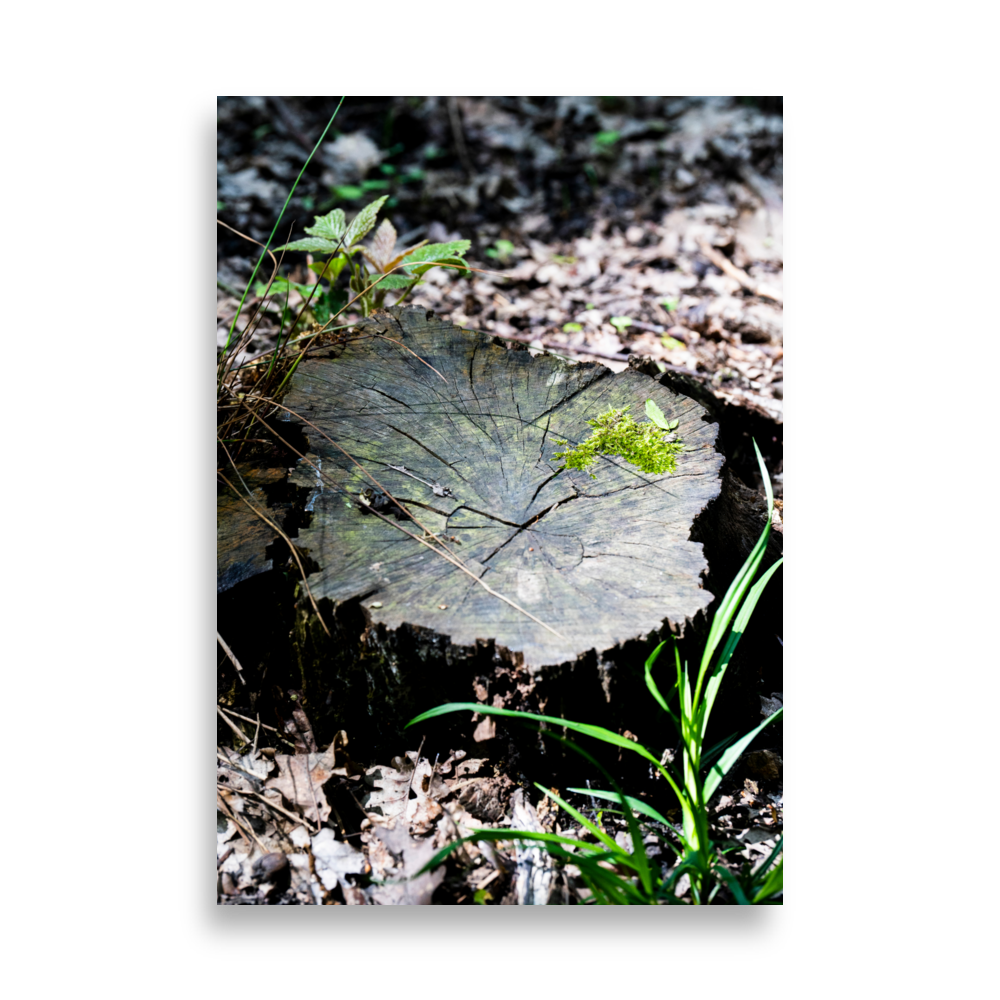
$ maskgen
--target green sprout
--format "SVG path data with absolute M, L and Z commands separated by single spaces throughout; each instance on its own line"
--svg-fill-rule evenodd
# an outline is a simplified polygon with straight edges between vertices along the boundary
M 598 454 L 621 457 L 644 472 L 652 474 L 674 473 L 676 469 L 676 456 L 683 451 L 684 444 L 676 439 L 677 420 L 668 422 L 658 406 L 649 399 L 645 407 L 650 421 L 639 424 L 623 409 L 610 408 L 607 412 L 587 422 L 595 431 L 588 439 L 574 448 L 559 452 L 552 456 L 554 460 L 564 460 L 566 468 L 587 471 L 594 462 Z M 557 445 L 566 446 L 569 441 L 557 439 Z
M 619 332 L 623 332 L 628 327 L 632 325 L 632 319 L 627 316 L 614 316 L 609 319 L 610 324 L 616 328 Z
M 484 252 L 487 257 L 498 260 L 505 266 L 512 258 L 515 250 L 515 246 L 511 241 L 504 239 L 498 239 L 495 243 L 495 247 L 486 249 Z
M 575 333 L 580 332 L 584 329 L 581 324 L 573 322 L 568 322 L 562 326 L 562 331 L 568 333 Z

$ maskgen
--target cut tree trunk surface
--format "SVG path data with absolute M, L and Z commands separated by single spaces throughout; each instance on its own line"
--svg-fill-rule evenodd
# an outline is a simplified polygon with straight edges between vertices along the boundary
M 321 568 L 307 579 L 314 596 L 340 602 L 359 598 L 371 619 L 393 631 L 406 624 L 432 630 L 461 647 L 492 639 L 532 671 L 573 661 L 692 618 L 713 600 L 699 582 L 706 565 L 700 544 L 688 540 L 693 520 L 719 492 L 722 457 L 714 448 L 717 426 L 706 422 L 702 406 L 633 370 L 614 375 L 606 367 L 507 350 L 489 336 L 456 328 L 416 309 L 391 309 L 362 324 L 368 336 L 334 349 L 329 357 L 304 360 L 292 380 L 285 405 L 328 435 L 344 453 L 306 424 L 311 450 L 290 481 L 314 488 L 307 505 L 313 519 L 296 541 Z M 556 438 L 576 444 L 591 436 L 588 422 L 611 408 L 626 408 L 640 422 L 650 398 L 677 427 L 685 446 L 673 475 L 646 475 L 619 457 L 600 457 L 587 473 L 561 468 Z M 423 537 L 425 529 L 440 537 L 468 574 L 403 532 Z M 396 509 L 383 490 L 404 505 L 419 525 Z M 364 501 L 368 501 L 388 518 L 373 515 Z

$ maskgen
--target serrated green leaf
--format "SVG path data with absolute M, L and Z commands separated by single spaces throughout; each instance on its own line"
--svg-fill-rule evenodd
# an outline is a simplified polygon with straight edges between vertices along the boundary
M 471 243 L 468 239 L 444 243 L 428 244 L 415 248 L 410 252 L 404 255 L 401 265 L 406 266 L 419 262 L 440 262 L 447 261 L 453 258 L 460 258 L 469 250 Z
M 377 281 L 374 290 L 396 290 L 410 287 L 413 283 L 415 279 L 407 276 L 396 274 L 392 274 L 382 277 L 376 274 L 369 275 L 365 282 L 366 287 Z
M 378 212 L 389 197 L 385 195 L 361 209 L 348 226 L 344 240 L 345 246 L 352 247 L 360 241 L 374 227 Z
M 332 254 L 337 250 L 338 242 L 324 238 L 312 237 L 311 238 L 301 239 L 279 247 L 273 248 L 275 252 L 286 250 L 297 250 L 317 253 Z
M 309 235 L 339 241 L 346 231 L 346 219 L 344 211 L 338 208 L 333 210 L 326 215 L 314 218 L 314 225 L 303 230 Z
M 410 273 L 416 276 L 422 276 L 432 269 L 437 266 L 450 265 L 454 265 L 453 269 L 458 276 L 468 273 L 465 270 L 466 262 L 458 257 L 435 262 L 424 263 L 414 266 L 410 272 L 405 271 L 402 273 Z

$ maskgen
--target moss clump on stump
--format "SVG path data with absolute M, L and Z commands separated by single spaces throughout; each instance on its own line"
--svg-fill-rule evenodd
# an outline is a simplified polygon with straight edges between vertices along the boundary
M 595 429 L 592 436 L 575 448 L 555 453 L 554 460 L 564 459 L 567 468 L 585 471 L 593 464 L 598 454 L 621 457 L 647 474 L 675 473 L 676 469 L 676 456 L 683 451 L 684 444 L 676 440 L 677 435 L 666 431 L 651 421 L 638 424 L 628 413 L 627 408 L 610 410 L 587 423 Z M 564 446 L 569 443 L 565 440 L 557 440 L 557 444 Z M 591 478 L 597 477 L 591 472 Z

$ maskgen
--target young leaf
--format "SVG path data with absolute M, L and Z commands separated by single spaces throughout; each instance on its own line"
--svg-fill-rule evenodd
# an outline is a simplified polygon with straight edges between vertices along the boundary
M 370 247 L 362 247 L 361 251 L 379 272 L 385 272 L 395 256 L 395 249 L 397 238 L 397 232 L 389 219 L 383 219 L 375 233 Z
M 349 248 L 355 246 L 374 226 L 378 212 L 389 196 L 385 195 L 361 209 L 350 224 L 344 237 L 344 245 Z
M 665 430 L 670 430 L 672 429 L 660 407 L 652 399 L 647 399 L 645 406 L 646 413 L 649 419 L 658 426 Z
M 404 261 L 406 265 L 417 262 L 437 262 L 454 257 L 461 257 L 467 252 L 471 245 L 469 239 L 444 243 L 428 244 L 415 248 L 404 255 Z
M 294 241 L 288 244 L 274 248 L 274 252 L 285 250 L 296 250 L 326 254 L 333 254 L 338 248 L 338 242 L 329 239 L 317 237 L 312 237 Z
M 305 232 L 312 236 L 326 238 L 338 242 L 344 236 L 346 228 L 346 219 L 344 211 L 338 208 L 333 210 L 325 216 L 315 217 L 313 227 L 305 227 Z
M 377 281 L 373 290 L 396 290 L 408 288 L 412 285 L 415 279 L 398 274 L 392 274 L 384 276 L 374 274 L 368 276 L 365 282 L 365 288 Z

